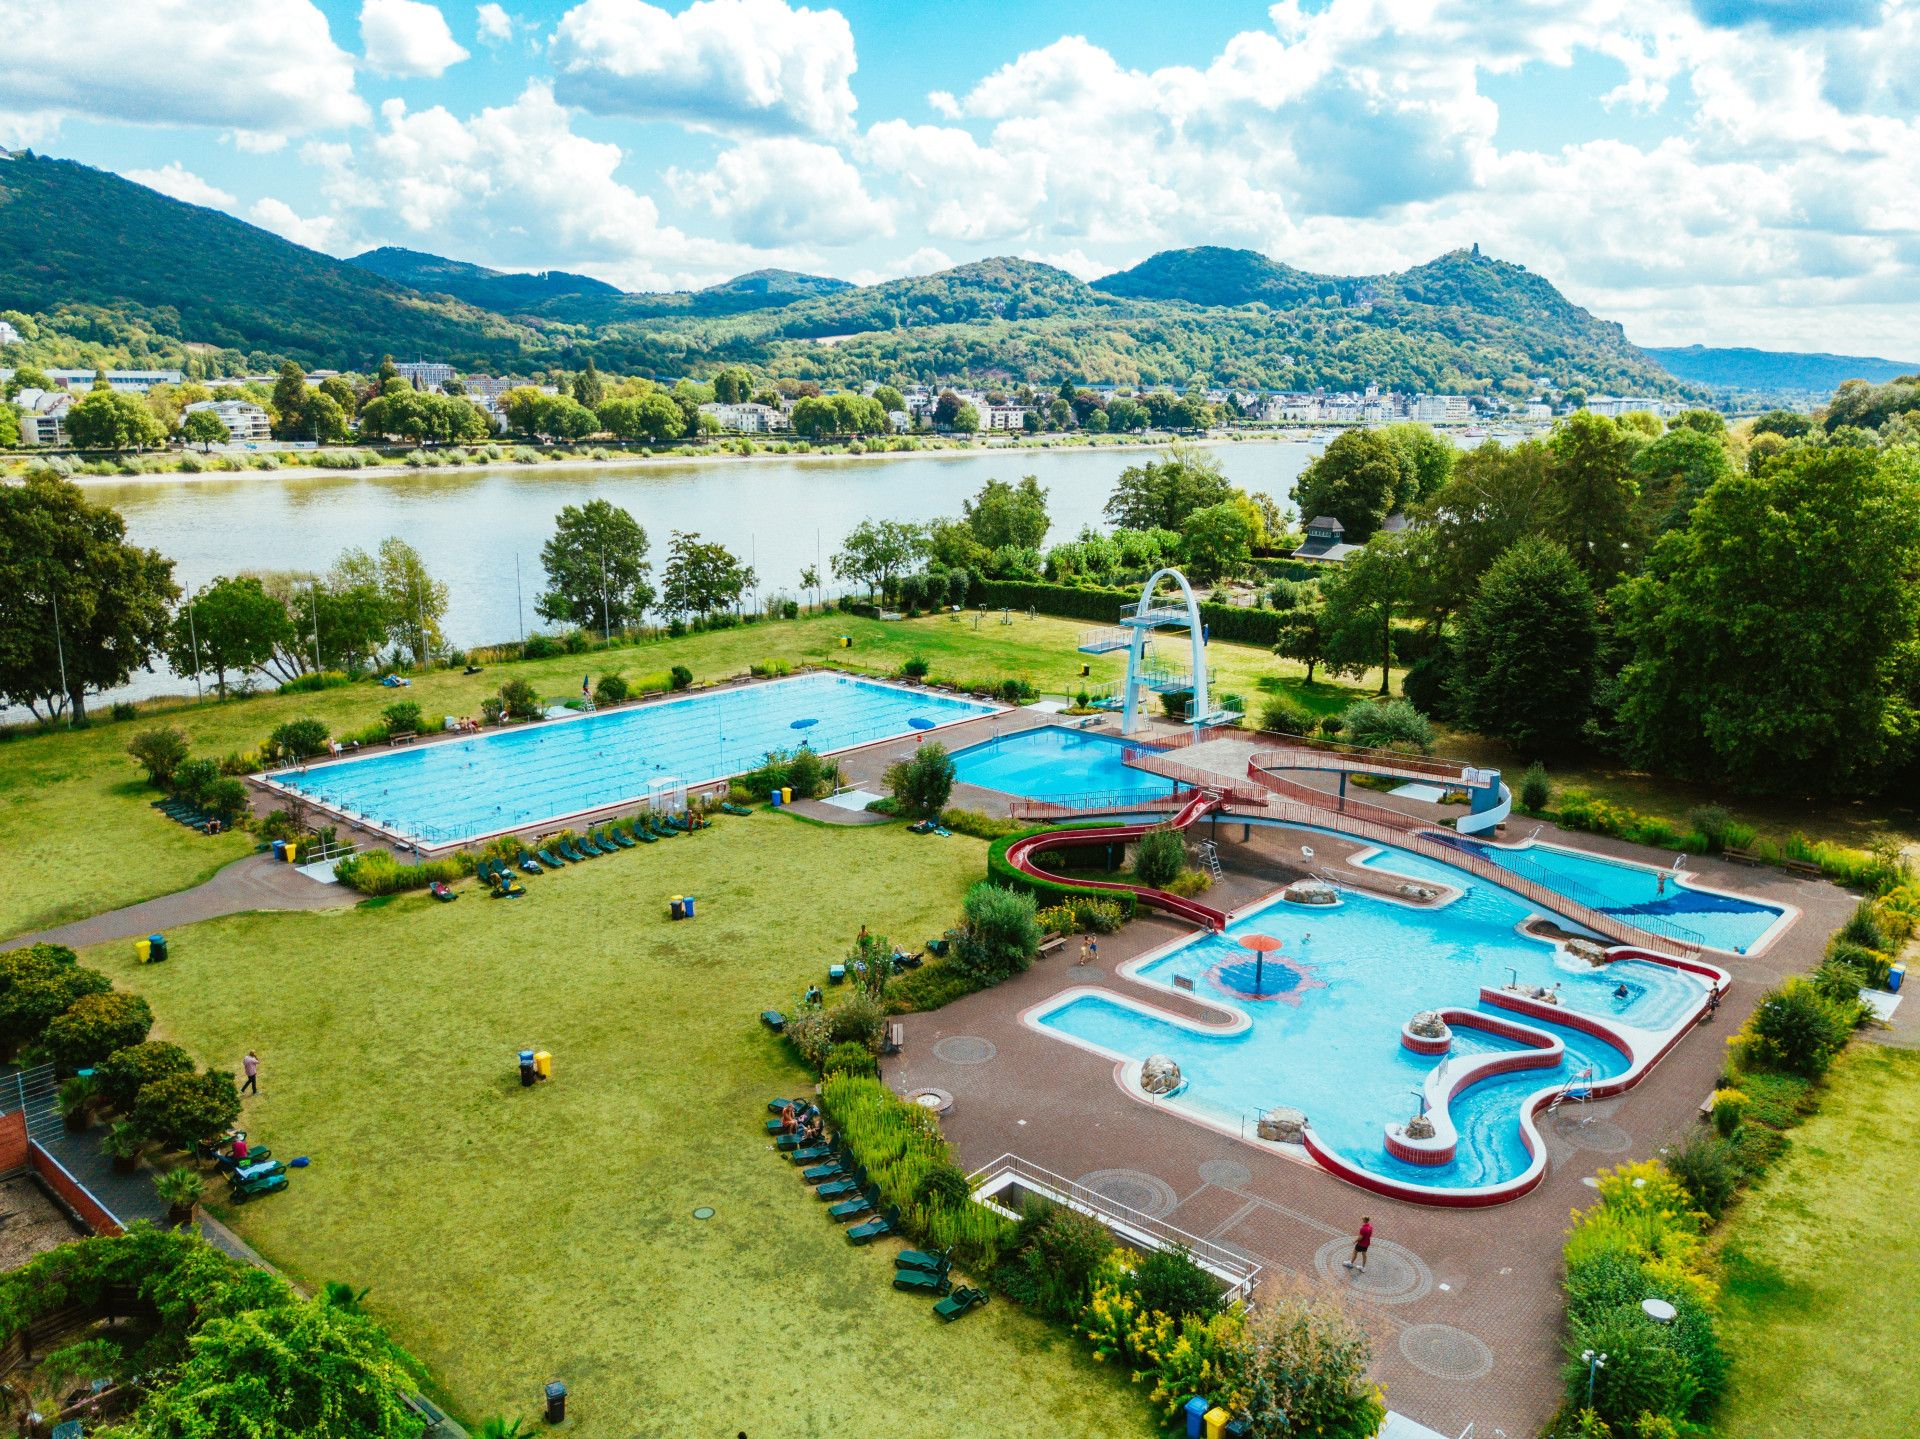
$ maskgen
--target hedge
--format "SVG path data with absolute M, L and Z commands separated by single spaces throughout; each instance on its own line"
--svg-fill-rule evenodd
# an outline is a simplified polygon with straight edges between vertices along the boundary
M 988 878 L 1004 886 L 1032 894 L 1042 906 L 1072 902 L 1076 900 L 1102 900 L 1118 905 L 1125 920 L 1133 918 L 1137 909 L 1137 900 L 1133 891 L 1099 889 L 1033 876 L 1014 867 L 1006 858 L 1007 851 L 1013 843 L 1028 836 L 1072 828 L 1101 828 L 1100 823 L 1075 826 L 1040 826 L 994 841 L 988 850 Z
M 1025 581 L 981 580 L 975 582 L 969 597 L 972 604 L 985 609 L 1031 609 L 1039 613 L 1116 624 L 1122 608 L 1138 604 L 1139 590 L 1084 588 Z M 1212 639 L 1272 648 L 1280 639 L 1280 612 L 1201 602 L 1198 609 Z

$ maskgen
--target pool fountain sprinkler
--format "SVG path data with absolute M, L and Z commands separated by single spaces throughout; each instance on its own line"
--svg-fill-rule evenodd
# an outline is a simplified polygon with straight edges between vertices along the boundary
M 1253 995 L 1257 997 L 1263 993 L 1263 975 L 1264 957 L 1267 952 L 1279 952 L 1283 946 L 1282 941 L 1275 937 L 1262 934 L 1250 934 L 1242 937 L 1238 942 L 1241 948 L 1254 952 L 1256 956 L 1256 969 Z

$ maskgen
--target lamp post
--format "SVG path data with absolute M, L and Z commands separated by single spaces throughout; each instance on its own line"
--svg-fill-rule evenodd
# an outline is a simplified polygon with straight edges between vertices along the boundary
M 1595 1383 L 1598 1370 L 1605 1366 L 1608 1356 L 1604 1353 L 1589 1349 L 1582 1352 L 1582 1359 L 1589 1364 L 1589 1380 L 1587 1406 L 1591 1410 L 1593 1403 Z

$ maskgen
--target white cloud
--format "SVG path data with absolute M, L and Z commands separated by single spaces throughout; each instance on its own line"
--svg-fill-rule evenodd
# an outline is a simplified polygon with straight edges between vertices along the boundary
M 490 0 L 476 7 L 476 31 L 481 42 L 491 46 L 497 46 L 509 42 L 513 36 L 514 20 L 502 6 Z
M 469 52 L 455 41 L 444 14 L 434 5 L 421 0 L 364 0 L 359 19 L 365 62 L 384 75 L 399 77 L 437 77 L 454 64 L 468 58 Z
M 167 164 L 158 170 L 130 170 L 124 173 L 126 178 L 188 204 L 221 209 L 232 209 L 237 203 L 236 197 L 189 171 L 176 161 Z
M 15 0 L 0 2 L 0 90 L 9 109 L 153 125 L 236 127 L 269 132 L 296 132 L 355 124 L 367 119 L 367 106 L 355 91 L 352 60 L 333 43 L 325 16 L 308 0 L 97 0 L 85 5 L 28 6 Z
M 947 253 L 935 247 L 921 246 L 902 258 L 853 271 L 847 278 L 856 285 L 869 285 L 905 277 L 932 274 L 953 267 L 954 261 Z
M 858 170 L 834 147 L 785 136 L 752 142 L 726 150 L 703 172 L 669 171 L 668 181 L 687 202 L 701 205 L 725 223 L 737 238 L 759 247 L 803 247 L 814 244 L 838 246 L 892 234 L 893 224 L 888 209 L 868 195 Z
M 265 132 L 241 129 L 228 132 L 222 136 L 223 140 L 233 144 L 241 153 L 256 154 L 276 153 L 285 148 L 289 137 L 283 133 Z
M 780 258 L 735 245 L 695 239 L 662 223 L 654 201 L 617 178 L 624 157 L 618 146 L 578 136 L 549 88 L 536 81 L 509 105 L 487 108 L 464 120 L 441 106 L 411 112 L 400 99 L 384 103 L 378 132 L 354 145 L 315 143 L 303 148 L 302 159 L 323 172 L 323 188 L 354 244 L 399 243 L 510 269 L 563 268 L 590 273 L 630 289 L 669 288 L 704 283 Z
M 795 8 L 779 0 L 698 0 L 677 16 L 642 0 L 584 0 L 561 17 L 548 46 L 557 70 L 556 93 L 563 102 L 606 115 L 667 119 L 722 134 L 803 134 L 826 138 L 849 131 L 856 102 L 850 82 L 856 63 L 852 30 L 839 11 Z
M 287 202 L 269 196 L 256 202 L 248 211 L 247 218 L 255 224 L 297 244 L 316 250 L 343 252 L 344 229 L 332 216 L 301 217 Z

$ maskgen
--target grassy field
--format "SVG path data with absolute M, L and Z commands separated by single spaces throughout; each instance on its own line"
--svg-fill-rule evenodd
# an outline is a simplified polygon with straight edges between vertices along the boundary
M 1123 656 L 1081 657 L 1074 648 L 1084 624 L 1048 618 L 984 619 L 976 630 L 973 616 L 884 623 L 834 614 L 649 643 L 606 653 L 493 666 L 477 677 L 444 671 L 422 676 L 404 693 L 366 683 L 307 695 L 269 695 L 217 704 L 174 706 L 164 715 L 96 725 L 85 731 L 20 736 L 0 746 L 0 854 L 8 855 L 7 884 L 0 887 L 0 938 L 26 933 L 187 887 L 249 849 L 245 836 L 196 836 L 150 812 L 150 794 L 124 748 L 134 732 L 161 719 L 188 732 L 195 752 L 215 757 L 255 749 L 275 726 L 295 717 L 317 716 L 339 733 L 368 728 L 395 697 L 413 698 L 429 714 L 474 714 L 509 675 L 523 675 L 556 700 L 577 695 L 582 673 L 621 672 L 631 681 L 663 676 L 674 664 L 685 664 L 703 681 L 742 673 L 754 662 L 774 658 L 890 673 L 911 655 L 926 657 L 937 674 L 967 682 L 1022 676 L 1048 692 L 1062 693 L 1123 674 Z M 1252 697 L 1283 683 L 1297 686 L 1301 669 L 1261 649 L 1220 643 L 1210 648 L 1218 688 Z M 1299 684 L 1300 698 L 1319 709 L 1339 708 L 1354 693 L 1344 687 Z M 1078 677 L 1082 658 L 1090 660 L 1092 680 Z M 837 647 L 840 634 L 854 638 L 852 650 Z
M 416 895 L 329 914 L 239 916 L 175 932 L 168 965 L 140 968 L 120 944 L 85 957 L 152 1001 L 162 1032 L 211 1062 L 231 1064 L 250 1046 L 263 1055 L 262 1091 L 245 1120 L 278 1156 L 311 1155 L 288 1193 L 226 1215 L 246 1239 L 304 1283 L 340 1278 L 372 1288 L 369 1305 L 426 1362 L 457 1415 L 531 1414 L 547 1379 L 571 1385 L 570 1425 L 586 1439 L 656 1431 L 703 1435 L 997 1436 L 1042 1413 L 1049 1435 L 1117 1437 L 1155 1432 L 1140 1393 L 1079 1354 L 1072 1342 L 999 1301 L 950 1328 L 890 1284 L 892 1244 L 855 1250 L 762 1134 L 766 1098 L 794 1090 L 803 1074 L 756 1015 L 791 998 L 845 951 L 859 925 L 915 941 L 946 926 L 985 862 L 979 841 L 908 836 L 903 827 L 829 828 L 766 813 L 528 881 L 524 900 L 492 901 L 471 887 L 451 906 Z M 554 1052 L 555 1080 L 531 1092 L 519 1087 L 513 1053 L 531 1044 Z M 664 900 L 683 891 L 699 896 L 698 920 L 670 925 Z
M 1726 1344 L 1735 1361 L 1731 1391 L 1712 1428 L 1726 1439 L 1907 1439 L 1920 1425 L 1920 1382 L 1908 1354 L 1920 1291 L 1920 1158 L 1907 1140 L 1920 1100 L 1920 1052 L 1859 1043 L 1837 1063 L 1818 1115 L 1793 1134 L 1792 1150 L 1729 1220 L 1724 1244 Z

